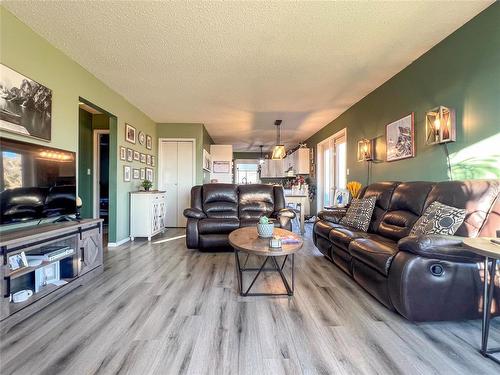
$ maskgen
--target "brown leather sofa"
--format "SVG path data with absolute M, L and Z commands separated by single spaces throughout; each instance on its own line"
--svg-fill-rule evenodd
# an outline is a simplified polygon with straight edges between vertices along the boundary
M 390 309 L 413 321 L 457 320 L 479 318 L 482 313 L 482 290 L 483 272 L 482 259 L 466 249 L 462 243 L 463 237 L 489 236 L 494 237 L 500 228 L 500 180 L 470 180 L 469 181 L 427 182 L 381 182 L 370 185 L 361 192 L 361 197 L 377 196 L 376 204 L 368 232 L 361 232 L 338 223 L 343 213 L 332 211 L 323 211 L 318 214 L 319 220 L 314 224 L 313 240 L 318 249 L 330 260 L 348 274 L 369 293 Z M 409 236 L 412 226 L 433 201 L 460 208 L 465 208 L 467 212 L 465 220 L 454 236 L 433 235 Z M 500 288 L 496 288 L 494 306 L 497 316 L 500 306 Z M 496 285 L 500 286 L 500 278 L 496 277 Z
M 262 215 L 275 219 L 274 223 L 276 227 L 281 227 L 288 230 L 292 230 L 291 221 L 295 216 L 294 211 L 285 208 L 284 192 L 282 187 L 263 184 L 254 184 L 242 185 L 217 183 L 194 186 L 191 191 L 191 207 L 183 211 L 187 219 L 186 234 L 186 244 L 188 248 L 204 251 L 223 251 L 232 250 L 228 241 L 228 236 L 230 232 L 241 227 L 255 226 Z

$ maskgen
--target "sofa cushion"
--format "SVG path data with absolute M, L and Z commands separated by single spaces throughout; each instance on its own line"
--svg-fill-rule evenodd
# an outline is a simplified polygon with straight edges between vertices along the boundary
M 256 227 L 259 221 L 259 219 L 240 219 L 240 227 L 249 227 L 254 226 Z M 275 227 L 280 227 L 280 222 L 277 220 L 270 220 L 270 223 L 273 223 Z
M 274 187 L 271 185 L 255 185 L 251 184 L 249 185 L 240 185 L 238 189 L 239 191 L 238 205 L 239 211 L 239 219 L 258 219 L 262 216 L 270 216 L 274 211 Z
M 410 235 L 422 235 L 435 234 L 454 235 L 457 230 L 464 220 L 466 212 L 466 210 L 448 206 L 436 201 L 431 204 L 425 211 L 423 215 L 419 218 L 411 230 Z
M 406 182 L 398 185 L 394 191 L 390 202 L 388 210 L 383 216 L 380 222 L 377 232 L 383 236 L 390 238 L 396 241 L 404 237 L 408 236 L 411 229 L 422 213 L 424 204 L 427 196 L 433 187 L 435 183 L 429 182 Z
M 379 236 L 372 236 L 372 238 L 363 238 L 352 241 L 349 246 L 349 252 L 352 257 L 356 258 L 379 272 L 386 277 L 389 272 L 390 266 L 394 257 L 398 251 L 397 243 Z
M 357 229 L 365 232 L 368 230 L 369 226 L 372 216 L 376 200 L 375 196 L 359 199 L 353 199 L 344 217 L 341 218 L 340 223 Z
M 350 243 L 352 241 L 359 238 L 365 238 L 367 235 L 367 233 L 362 231 L 357 230 L 356 228 L 342 226 L 340 227 L 332 228 L 329 234 L 329 238 L 331 242 L 342 249 L 347 251 Z
M 221 184 L 217 183 L 215 184 L 209 184 L 203 185 L 203 210 L 208 218 L 234 219 L 238 219 L 238 189 L 237 185 L 231 184 Z
M 376 201 L 369 229 L 370 232 L 376 232 L 383 216 L 389 208 L 390 203 L 393 193 L 395 189 L 399 184 L 399 182 L 380 182 L 369 185 L 361 190 L 360 197 L 364 198 L 374 196 L 378 199 Z
M 198 230 L 200 234 L 227 234 L 240 227 L 240 223 L 238 219 L 223 219 L 208 218 L 199 220 L 198 225 Z
M 322 221 L 321 220 L 316 222 L 313 229 L 316 234 L 326 239 L 329 239 L 329 234 L 332 229 L 333 228 L 344 227 L 343 225 L 339 224 L 335 224 L 330 222 Z

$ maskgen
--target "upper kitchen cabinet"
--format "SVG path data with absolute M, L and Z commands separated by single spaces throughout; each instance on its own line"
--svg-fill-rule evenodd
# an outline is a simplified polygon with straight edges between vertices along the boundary
M 293 159 L 294 163 L 294 167 L 293 169 L 296 175 L 297 174 L 309 174 L 310 168 L 309 164 L 310 160 L 310 149 L 308 148 L 300 148 L 291 154 L 295 155 Z
M 280 160 L 278 160 L 266 159 L 264 163 L 261 167 L 261 173 L 260 177 L 263 178 L 278 178 L 283 177 L 285 176 L 284 159 Z

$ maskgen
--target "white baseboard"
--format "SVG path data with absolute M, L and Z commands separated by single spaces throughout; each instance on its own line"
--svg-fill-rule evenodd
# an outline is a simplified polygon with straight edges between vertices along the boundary
M 108 242 L 108 247 L 117 247 L 129 241 L 130 241 L 130 237 L 127 237 L 119 241 L 115 242 Z

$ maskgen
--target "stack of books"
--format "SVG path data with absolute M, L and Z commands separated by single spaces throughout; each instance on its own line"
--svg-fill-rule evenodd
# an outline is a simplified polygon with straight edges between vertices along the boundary
M 30 252 L 28 258 L 35 260 L 35 259 L 39 259 L 45 261 L 52 262 L 72 254 L 76 251 L 68 246 L 56 246 L 54 247 L 49 247 L 41 248 L 32 252 Z

